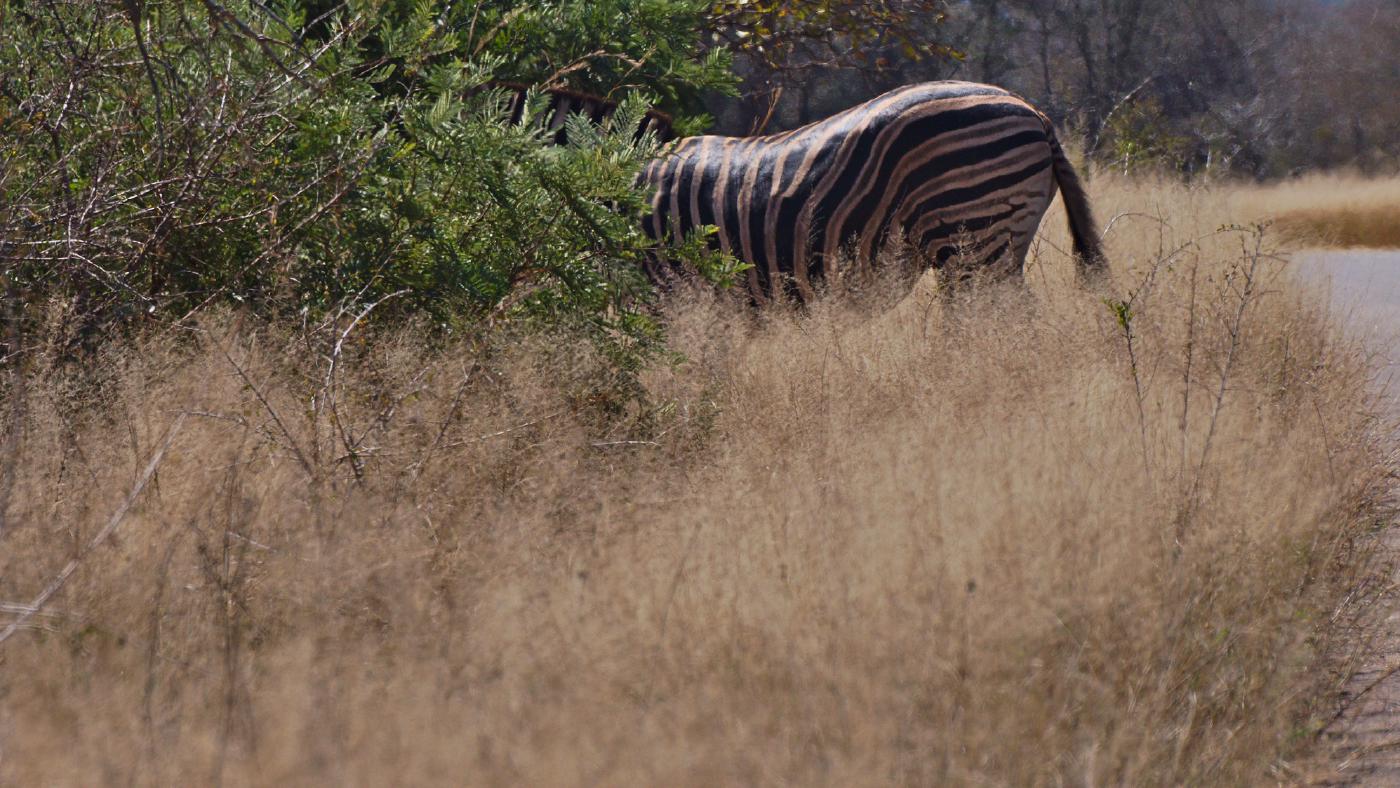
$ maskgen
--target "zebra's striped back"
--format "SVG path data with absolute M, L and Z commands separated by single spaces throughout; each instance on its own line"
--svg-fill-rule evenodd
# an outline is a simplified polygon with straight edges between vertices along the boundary
M 1059 185 L 1079 197 L 1071 217 L 1083 261 L 1093 263 L 1098 256 L 1097 236 L 1081 190 L 1045 116 L 1021 99 L 997 87 L 964 82 L 934 82 L 901 88 L 814 124 L 782 134 L 751 138 L 701 136 L 682 139 L 670 154 L 649 165 L 642 178 L 657 188 L 645 229 L 652 238 L 677 237 L 700 225 L 716 225 L 720 247 L 752 265 L 750 287 L 758 301 L 790 288 L 804 300 L 812 295 L 814 281 L 843 273 L 832 269 L 847 246 L 857 267 L 869 268 L 883 241 L 900 232 L 931 266 L 942 266 L 955 256 L 974 265 L 1002 261 L 1018 272 L 1034 234 Z

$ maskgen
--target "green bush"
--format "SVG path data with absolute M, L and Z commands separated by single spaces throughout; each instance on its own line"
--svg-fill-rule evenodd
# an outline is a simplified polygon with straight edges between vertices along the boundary
M 687 123 L 698 90 L 727 84 L 727 62 L 700 45 L 705 4 L 690 0 L 568 0 L 545 3 L 364 0 L 345 4 L 230 2 L 35 3 L 0 0 L 0 249 L 5 289 L 23 324 L 58 312 L 78 341 L 144 318 L 181 322 L 213 303 L 236 302 L 262 314 L 299 314 L 310 320 L 371 308 L 376 319 L 423 315 L 445 329 L 464 332 L 535 321 L 584 331 L 626 365 L 655 345 L 656 331 L 645 307 L 652 291 L 640 268 L 649 244 L 638 227 L 647 202 L 636 175 L 659 148 L 655 139 L 633 137 L 647 102 L 659 97 Z M 503 78 L 620 92 L 624 106 L 602 129 L 575 122 L 568 147 L 551 146 L 537 124 L 509 125 L 501 92 L 482 87 Z M 722 279 L 735 267 L 692 238 L 677 255 L 683 262 Z

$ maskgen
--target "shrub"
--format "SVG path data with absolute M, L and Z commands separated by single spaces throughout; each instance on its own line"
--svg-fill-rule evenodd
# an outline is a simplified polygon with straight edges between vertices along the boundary
M 644 307 L 651 289 L 638 270 L 649 244 L 638 228 L 646 197 L 634 186 L 639 168 L 657 152 L 656 140 L 632 138 L 644 99 L 628 97 L 613 124 L 572 134 L 568 148 L 551 147 L 536 124 L 509 125 L 499 93 L 479 88 L 499 76 L 603 86 L 607 81 L 663 95 L 679 111 L 686 92 L 724 84 L 725 60 L 697 45 L 701 5 L 692 0 L 463 4 L 370 0 L 330 6 L 207 1 L 201 4 L 158 2 L 120 7 L 100 3 L 9 4 L 0 15 L 0 249 L 6 290 L 25 324 L 56 303 L 75 341 L 88 341 L 139 316 L 178 323 L 213 303 L 233 302 L 263 313 L 300 313 L 310 320 L 374 311 L 375 317 L 423 315 L 443 329 L 477 331 L 506 322 L 546 320 L 580 327 L 622 361 L 655 344 L 656 329 Z M 705 271 L 723 273 L 697 242 L 679 255 Z

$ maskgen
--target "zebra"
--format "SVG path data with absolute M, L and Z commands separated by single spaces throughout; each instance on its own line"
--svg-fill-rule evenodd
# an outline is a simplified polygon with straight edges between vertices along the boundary
M 655 190 L 644 229 L 653 240 L 678 237 L 703 224 L 716 226 L 719 247 L 750 265 L 747 282 L 753 299 L 762 303 L 792 292 L 804 302 L 813 298 L 819 280 L 833 276 L 844 255 L 865 272 L 872 268 L 884 243 L 901 234 L 927 267 L 943 268 L 956 258 L 964 271 L 996 264 L 1018 278 L 1035 233 L 1057 190 L 1064 196 L 1074 249 L 1082 272 L 1093 274 L 1106 267 L 1097 229 L 1086 191 L 1058 141 L 1049 118 L 1020 97 L 995 86 L 967 82 L 941 81 L 905 86 L 797 130 L 759 137 L 692 136 L 680 139 L 669 153 L 646 166 L 641 180 Z
M 893 237 L 902 236 L 924 266 L 942 270 L 955 262 L 960 276 L 986 267 L 1019 279 L 1033 238 L 1058 189 L 1063 196 L 1074 250 L 1081 273 L 1094 278 L 1107 266 L 1087 193 L 1056 137 L 1051 121 L 1028 102 L 1003 88 L 971 82 L 939 81 L 904 86 L 802 128 L 766 136 L 736 137 L 709 135 L 682 137 L 644 168 L 639 181 L 651 190 L 650 214 L 643 221 L 643 231 L 660 247 L 700 226 L 715 226 L 717 247 L 751 266 L 746 276 L 751 297 L 758 304 L 795 297 L 804 303 L 814 298 L 822 280 L 851 275 L 838 267 L 849 259 L 859 275 L 873 272 L 883 246 Z M 614 108 L 566 91 L 552 91 L 550 129 L 562 129 L 565 113 L 586 112 L 597 121 Z M 661 253 L 647 271 L 659 283 L 674 278 Z M 644 131 L 653 117 L 664 139 L 670 120 L 658 112 L 642 122 Z

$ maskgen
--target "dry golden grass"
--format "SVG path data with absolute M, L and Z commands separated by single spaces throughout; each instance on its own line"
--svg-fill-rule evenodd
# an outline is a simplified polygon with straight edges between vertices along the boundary
M 1058 212 L 1029 272 L 1030 292 L 988 284 L 942 304 L 925 286 L 879 316 L 830 298 L 803 315 L 750 315 L 727 302 L 696 296 L 673 308 L 672 336 L 687 360 L 645 374 L 650 406 L 612 415 L 588 395 L 601 367 L 577 346 L 523 341 L 490 356 L 464 347 L 428 353 L 413 334 L 339 336 L 212 319 L 196 334 L 116 346 L 82 376 L 32 360 L 22 397 L 21 434 L 0 544 L 0 601 L 28 601 L 74 556 L 82 563 L 49 605 L 0 648 L 0 781 L 9 784 L 720 784 L 1237 784 L 1289 778 L 1291 758 L 1306 747 L 1326 675 L 1316 670 L 1358 560 L 1358 538 L 1378 520 L 1385 473 L 1363 356 L 1248 235 L 1221 232 L 1224 199 L 1207 193 L 1099 182 L 1096 198 L 1110 217 L 1116 294 L 1135 293 L 1118 321 L 1099 295 L 1070 287 Z M 135 508 L 110 540 L 81 553 L 130 490 L 177 414 L 190 413 Z
M 1319 174 L 1281 183 L 1236 190 L 1236 201 L 1240 214 L 1252 218 L 1272 219 L 1285 237 L 1299 244 L 1350 247 L 1400 248 L 1400 178 L 1370 179 L 1352 175 Z

